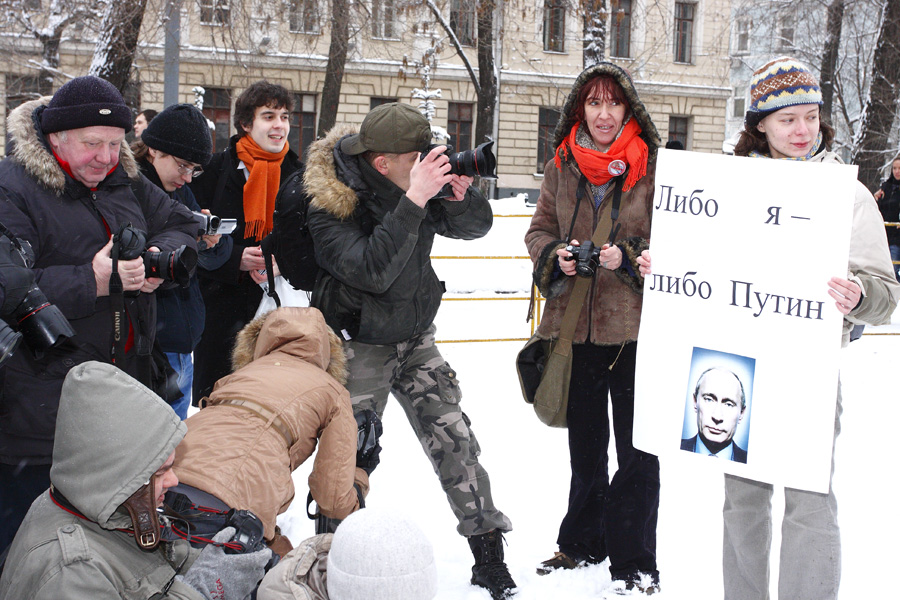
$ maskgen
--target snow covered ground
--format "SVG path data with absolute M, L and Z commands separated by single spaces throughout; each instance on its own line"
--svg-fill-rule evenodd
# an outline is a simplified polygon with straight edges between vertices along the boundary
M 554 554 L 558 524 L 565 511 L 569 478 L 566 432 L 544 427 L 521 398 L 513 361 L 522 341 L 443 343 L 440 350 L 459 374 L 464 396 L 463 405 L 482 447 L 481 460 L 491 477 L 495 504 L 512 519 L 514 530 L 507 535 L 507 563 L 520 588 L 519 600 L 578 600 L 598 597 L 609 582 L 608 563 L 574 572 L 559 572 L 541 578 L 534 573 L 538 563 Z M 834 486 L 838 499 L 843 542 L 842 598 L 857 600 L 896 597 L 897 540 L 900 536 L 900 517 L 896 508 L 896 467 L 886 459 L 896 450 L 895 433 L 900 414 L 897 390 L 900 354 L 900 311 L 890 326 L 867 329 L 867 335 L 844 350 L 842 373 L 844 404 L 842 431 L 837 443 Z M 473 560 L 466 541 L 455 532 L 456 522 L 430 465 L 401 410 L 391 401 L 385 414 L 382 461 L 374 475 L 368 504 L 404 510 L 432 540 L 438 567 L 438 600 L 488 600 L 488 592 L 468 585 Z M 722 598 L 722 477 L 662 461 L 661 466 L 662 493 L 658 529 L 658 561 L 662 585 L 660 600 Z M 445 301 L 437 320 L 439 340 L 528 338 L 531 326 L 524 322 L 527 300 Z M 493 260 L 435 259 L 436 270 L 448 283 L 448 297 L 525 298 L 530 281 L 530 263 L 522 260 Z M 463 242 L 439 240 L 433 256 L 525 256 L 523 237 L 528 217 L 498 217 L 491 233 L 483 241 Z M 295 543 L 313 534 L 313 524 L 305 516 L 306 480 L 312 460 L 295 472 L 296 502 L 278 522 Z M 776 490 L 771 597 L 777 598 L 777 554 L 781 504 Z M 494 201 L 495 212 L 510 215 L 526 215 L 522 199 Z M 614 443 L 610 442 L 611 472 L 615 463 Z

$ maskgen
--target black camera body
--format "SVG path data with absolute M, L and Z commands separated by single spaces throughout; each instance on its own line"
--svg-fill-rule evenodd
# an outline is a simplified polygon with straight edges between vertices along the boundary
M 114 237 L 114 246 L 118 252 L 118 260 L 131 260 L 143 256 L 146 277 L 156 277 L 168 282 L 173 282 L 182 287 L 186 287 L 196 268 L 198 257 L 196 250 L 184 245 L 172 251 L 160 252 L 145 250 L 146 242 L 146 236 L 144 232 L 128 224 L 122 227 Z
M 66 318 L 58 308 L 50 303 L 44 294 L 35 283 L 32 268 L 34 264 L 33 250 L 28 242 L 17 238 L 4 226 L 0 223 L 0 268 L 2 288 L 0 315 L 5 322 L 0 321 L 0 365 L 13 354 L 23 339 L 33 352 L 38 353 L 56 346 L 66 339 L 76 334 Z
M 578 246 L 567 245 L 566 250 L 573 254 L 564 260 L 575 260 L 576 264 L 575 269 L 578 276 L 589 278 L 593 276 L 598 265 L 601 248 L 595 247 L 592 241 L 586 241 L 582 245 Z

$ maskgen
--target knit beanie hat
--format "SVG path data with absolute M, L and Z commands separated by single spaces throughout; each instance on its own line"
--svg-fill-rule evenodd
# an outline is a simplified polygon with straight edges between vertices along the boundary
M 123 128 L 126 133 L 132 130 L 132 114 L 119 91 L 110 82 L 94 76 L 83 76 L 71 80 L 58 89 L 41 113 L 41 130 L 45 134 L 94 126 L 107 126 Z
M 755 127 L 763 118 L 776 111 L 789 106 L 808 104 L 823 104 L 821 90 L 816 78 L 805 65 L 790 57 L 779 57 L 768 63 L 753 73 L 750 85 L 751 104 L 745 116 L 747 127 Z
M 202 165 L 206 165 L 212 158 L 212 139 L 207 119 L 199 109 L 189 104 L 177 104 L 168 107 L 151 120 L 141 136 L 141 140 L 149 147 L 183 160 Z
M 429 600 L 436 595 L 437 573 L 431 543 L 417 526 L 398 512 L 367 507 L 352 514 L 340 524 L 335 533 L 327 562 L 327 589 L 330 600 Z

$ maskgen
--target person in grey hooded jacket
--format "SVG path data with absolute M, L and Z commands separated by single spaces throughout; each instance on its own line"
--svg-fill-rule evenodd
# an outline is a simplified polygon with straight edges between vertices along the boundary
M 210 599 L 244 600 L 254 590 L 272 553 L 268 549 L 246 554 L 225 554 L 219 544 L 211 544 L 198 553 L 184 540 L 164 541 L 157 510 L 167 489 L 179 483 L 172 469 L 175 448 L 186 434 L 186 427 L 162 399 L 113 365 L 91 361 L 70 369 L 63 386 L 57 420 L 50 488 L 33 503 L 12 544 L 0 580 L 0 600 L 31 599 L 138 598 L 199 600 Z M 221 543 L 234 535 L 234 529 L 224 529 L 214 540 Z

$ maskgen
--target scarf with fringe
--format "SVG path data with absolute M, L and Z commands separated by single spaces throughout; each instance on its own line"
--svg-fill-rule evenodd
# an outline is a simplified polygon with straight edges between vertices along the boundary
M 571 151 L 581 171 L 591 183 L 598 186 L 606 183 L 614 177 L 609 171 L 609 164 L 616 160 L 622 160 L 628 165 L 629 171 L 623 187 L 624 192 L 631 189 L 646 173 L 649 150 L 647 144 L 638 136 L 643 132 L 635 119 L 630 119 L 625 125 L 617 138 L 606 152 L 585 148 L 575 143 L 576 135 L 581 122 L 575 124 L 568 135 L 556 150 L 555 165 L 561 170 L 563 157 L 567 160 Z
M 272 230 L 275 201 L 281 178 L 281 164 L 290 147 L 286 141 L 280 153 L 271 153 L 261 149 L 249 135 L 245 135 L 236 143 L 237 157 L 248 167 L 249 175 L 243 189 L 243 203 L 245 227 L 244 238 L 254 237 L 258 242 Z

